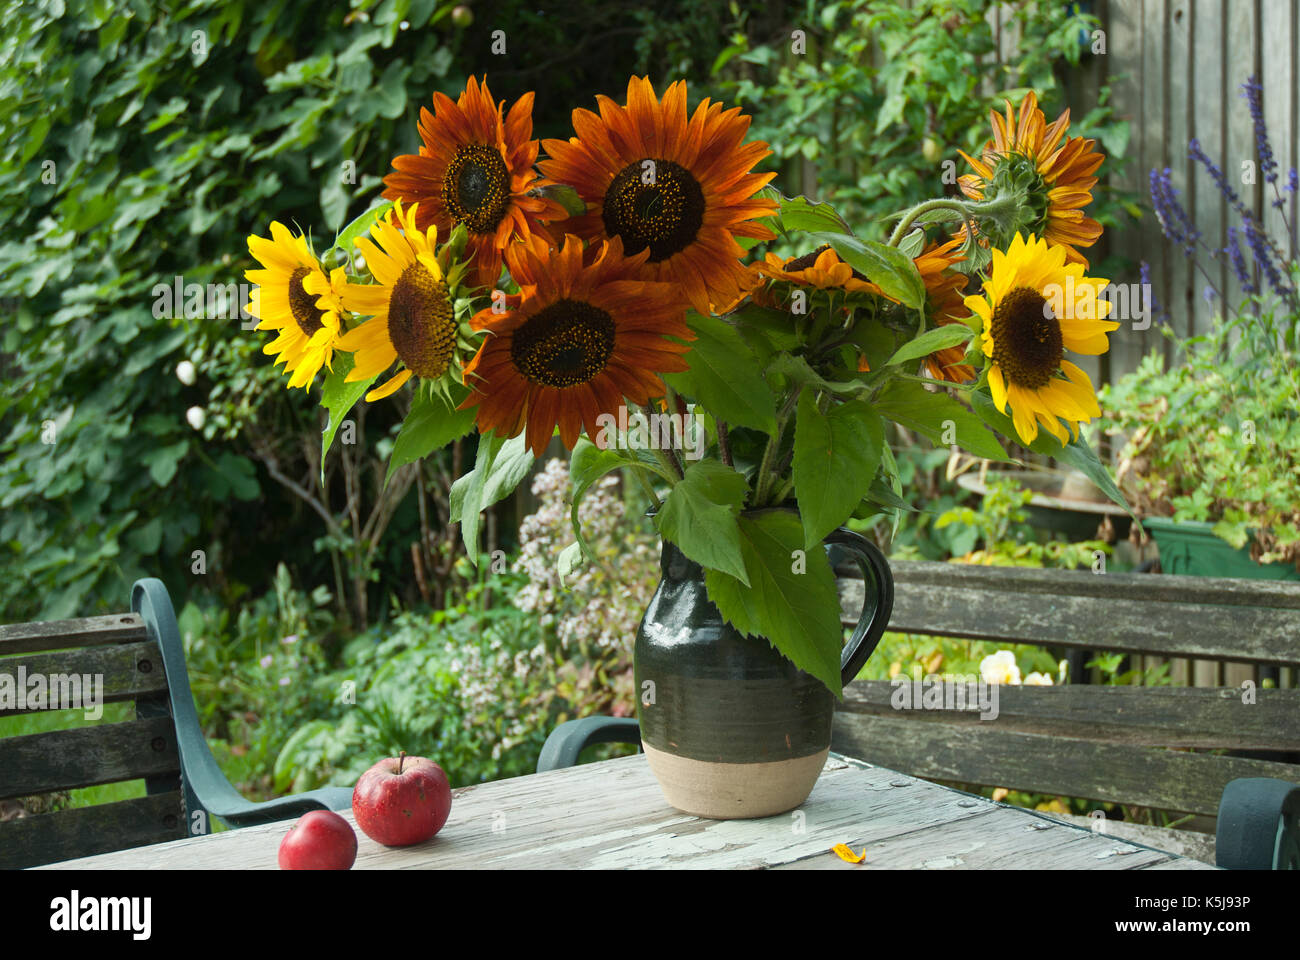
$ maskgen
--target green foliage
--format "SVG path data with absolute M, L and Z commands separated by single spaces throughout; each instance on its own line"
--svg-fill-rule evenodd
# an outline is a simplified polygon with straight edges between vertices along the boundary
M 1101 404 L 1110 413 L 1101 423 L 1118 447 L 1118 479 L 1142 514 L 1212 522 L 1214 534 L 1238 548 L 1250 544 L 1252 557 L 1261 562 L 1300 561 L 1300 506 L 1295 495 L 1300 480 L 1300 364 L 1296 354 L 1300 316 L 1257 302 L 1255 312 L 1216 321 L 1207 335 L 1178 341 L 1162 327 L 1178 348 L 1178 362 L 1167 363 L 1162 353 L 1153 349 L 1135 371 L 1103 389 Z
M 958 148 L 974 156 L 990 136 L 984 85 L 991 72 L 994 94 L 1015 100 L 1033 88 L 1050 120 L 1064 105 L 1062 76 L 1091 55 L 1082 41 L 1098 24 L 1070 3 L 1002 4 L 1005 31 L 1019 31 L 1010 59 L 993 69 L 989 65 L 996 55 L 993 31 L 986 18 L 990 5 L 980 0 L 929 0 L 904 5 L 887 0 L 849 0 L 828 4 L 808 3 L 791 21 L 806 33 L 806 52 L 794 53 L 789 29 L 765 31 L 742 22 L 713 66 L 719 97 L 754 114 L 753 134 L 771 144 L 776 166 L 800 159 L 815 163 L 821 197 L 834 197 L 839 213 L 855 225 L 876 219 L 938 194 L 949 161 L 958 173 L 965 172 Z M 1129 139 L 1129 122 L 1116 116 L 1109 104 L 1109 88 L 1103 84 L 1095 109 L 1073 116 L 1071 134 L 1098 138 L 1113 171 L 1124 161 Z M 1131 197 L 1104 193 L 1090 214 L 1107 227 L 1130 221 Z

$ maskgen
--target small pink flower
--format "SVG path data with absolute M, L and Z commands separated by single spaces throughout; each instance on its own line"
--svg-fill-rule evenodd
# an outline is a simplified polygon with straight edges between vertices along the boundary
M 264 669 L 269 668 L 273 661 L 272 655 L 268 654 L 260 658 L 259 664 Z
M 282 644 L 289 645 L 296 643 L 299 639 L 298 635 L 294 634 L 281 639 Z
M 289 685 L 291 681 L 289 677 L 285 676 L 280 678 L 279 682 L 279 686 L 284 687 Z

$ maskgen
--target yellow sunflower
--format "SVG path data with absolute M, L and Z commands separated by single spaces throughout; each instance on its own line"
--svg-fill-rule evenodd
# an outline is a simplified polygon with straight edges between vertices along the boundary
M 452 291 L 455 285 L 435 255 L 436 226 L 422 232 L 417 226 L 417 205 L 404 211 L 400 200 L 370 231 L 374 239 L 359 236 L 356 241 L 377 284 L 346 284 L 341 291 L 342 303 L 351 312 L 372 317 L 341 337 L 337 347 L 355 353 L 355 366 L 346 378 L 347 383 L 374 377 L 399 360 L 403 368 L 385 383 L 365 394 L 368 402 L 391 395 L 414 375 L 430 380 L 440 378 L 452 364 L 457 337 Z
M 571 115 L 577 138 L 542 141 L 548 158 L 537 165 L 550 180 L 572 186 L 588 206 L 585 214 L 565 222 L 565 230 L 597 244 L 619 236 L 627 255 L 648 251 L 639 279 L 673 283 L 699 313 L 709 314 L 711 304 L 732 304 L 743 292 L 748 273 L 739 261 L 744 252 L 734 238 L 773 239 L 770 231 L 754 221 L 775 212 L 776 202 L 754 196 L 775 174 L 751 174 L 753 166 L 771 153 L 764 141 L 742 144 L 751 119 L 705 98 L 688 119 L 686 82 L 671 83 L 660 102 L 648 78 L 630 78 L 625 107 L 604 96 L 597 96 L 600 115 L 578 108 Z
M 476 286 L 494 286 L 502 267 L 502 252 L 513 237 L 526 238 L 535 232 L 550 237 L 542 222 L 564 219 L 566 212 L 557 202 L 536 195 L 536 188 L 547 185 L 534 170 L 540 142 L 531 138 L 534 92 L 525 93 L 502 118 L 504 102 L 494 102 L 485 78 L 481 85 L 472 76 L 456 102 L 440 92 L 433 94 L 434 113 L 422 107 L 419 128 L 423 143 L 417 155 L 401 155 L 392 160 L 395 171 L 386 177 L 383 197 L 419 205 L 417 224 L 421 231 L 433 226 L 446 235 L 455 225 L 464 223 L 469 233 L 467 252 L 471 258 L 471 282 Z
M 327 277 L 303 236 L 294 236 L 279 221 L 270 224 L 271 239 L 250 235 L 247 240 L 249 252 L 264 268 L 246 271 L 245 278 L 254 285 L 246 310 L 260 321 L 255 329 L 279 330 L 279 336 L 262 348 L 264 353 L 278 356 L 276 364 L 284 363 L 291 376 L 286 386 L 307 388 L 323 365 L 330 368 L 334 349 L 338 346 L 342 306 L 338 293 L 344 282 L 344 270 L 338 267 Z
M 971 199 L 990 199 L 1014 186 L 1027 189 L 1032 211 L 1027 228 L 1051 244 L 1065 248 L 1068 261 L 1087 266 L 1087 261 L 1075 248 L 1092 246 L 1103 232 L 1100 223 L 1083 215 L 1082 208 L 1092 201 L 1091 189 L 1099 182 L 1093 174 L 1104 160 L 1104 155 L 1094 149 L 1096 140 L 1081 138 L 1064 138 L 1069 126 L 1069 109 L 1065 110 L 1056 121 L 1048 125 L 1032 91 L 1027 94 L 1017 116 L 1007 101 L 1005 118 L 991 110 L 993 139 L 986 143 L 980 160 L 961 153 L 976 173 L 962 176 L 958 181 L 963 193 Z M 965 226 L 957 236 L 965 238 Z
M 993 250 L 991 274 L 981 295 L 966 297 L 964 305 L 983 320 L 982 350 L 990 360 L 989 383 L 994 404 L 1004 415 L 1009 405 L 1017 434 L 1026 445 L 1035 441 L 1040 425 L 1064 444 L 1070 439 L 1058 418 L 1065 420 L 1076 439 L 1079 424 L 1101 415 L 1093 386 L 1085 371 L 1064 358 L 1064 349 L 1087 355 L 1100 355 L 1108 349 L 1107 334 L 1120 324 L 1103 320 L 1112 305 L 1099 297 L 1108 280 L 1084 276 L 1084 266 L 1066 262 L 1067 250 L 1030 235 L 1026 241 L 1018 233 L 1005 253 Z
M 600 433 L 599 416 L 606 413 L 616 416 L 624 400 L 641 405 L 665 392 L 659 373 L 687 370 L 682 356 L 688 345 L 668 338 L 694 339 L 684 320 L 685 306 L 668 283 L 636 279 L 648 255 L 646 250 L 625 258 L 619 238 L 603 242 L 591 263 L 584 263 L 581 239 L 568 234 L 560 251 L 549 251 L 542 243 L 514 244 L 505 253 L 512 277 L 528 279 L 515 306 L 500 315 L 489 308 L 477 314 L 473 324 L 489 334 L 465 370 L 465 381 L 474 391 L 461 408 L 478 407 L 477 422 L 480 431 L 494 430 L 500 436 L 515 436 L 526 429 L 528 445 L 539 457 L 558 424 L 564 445 L 572 450 L 583 427 L 593 439 Z

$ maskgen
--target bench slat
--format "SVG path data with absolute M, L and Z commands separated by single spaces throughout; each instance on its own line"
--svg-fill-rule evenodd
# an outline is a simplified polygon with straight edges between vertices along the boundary
M 0 822 L 0 869 L 18 869 L 179 839 L 186 835 L 181 792 L 177 790 L 123 801 Z
M 0 799 L 4 799 L 115 782 L 176 774 L 179 779 L 179 760 L 175 730 L 170 716 L 0 739 Z
M 1071 585 L 1061 585 L 1058 592 L 1017 593 L 1014 584 L 1027 581 L 1019 578 L 994 588 L 907 579 L 896 583 L 894 604 L 889 629 L 897 632 L 1042 645 L 1076 647 L 1191 658 L 1300 666 L 1300 609 L 1176 601 L 1152 602 L 1155 597 L 1140 600 L 1121 595 L 1070 596 Z M 863 604 L 863 581 L 844 578 L 838 582 L 844 623 L 854 623 Z M 1033 571 L 1064 574 L 1081 579 L 1090 590 L 1101 590 L 1122 574 L 1096 575 L 1072 571 Z M 933 564 L 940 567 L 963 568 L 962 564 Z M 1210 578 L 1169 577 L 1173 579 L 1197 581 Z M 1001 573 L 1020 573 L 1010 568 L 995 568 Z M 1158 575 L 1141 575 L 1140 579 L 1155 579 Z
M 836 710 L 850 726 L 856 715 L 887 716 L 922 723 L 992 725 L 1004 730 L 1144 746 L 1219 748 L 1279 751 L 1300 750 L 1300 690 L 1256 689 L 1254 704 L 1242 703 L 1242 691 L 1232 688 L 1191 688 L 1082 685 L 1046 686 L 1003 685 L 998 688 L 998 714 L 995 720 L 980 721 L 978 712 L 917 709 L 897 710 L 890 704 L 896 688 L 888 681 L 857 681 L 846 686 L 843 701 Z M 973 689 L 965 703 L 976 702 Z
M 10 625 L 0 625 L 0 656 L 70 648 L 142 641 L 148 639 L 147 631 L 141 617 L 133 612 L 112 615 L 45 622 L 34 622 Z
M 911 718 L 836 714 L 831 750 L 911 775 L 946 782 L 990 786 L 1215 816 L 1226 783 L 1239 777 L 1274 777 L 1300 784 L 1300 767 L 1288 764 L 1014 732 L 997 728 L 997 723 L 971 724 L 920 723 Z
M 890 564 L 896 582 L 921 586 L 967 588 L 1020 595 L 1029 594 L 1088 596 L 1106 600 L 1120 599 L 1162 603 L 1191 603 L 1211 605 L 1261 607 L 1300 610 L 1300 584 L 1296 582 L 1158 574 L 1117 573 L 1095 574 L 1087 571 L 920 561 L 897 561 Z
M 0 659 L 0 678 L 7 674 L 16 686 L 20 678 L 19 667 L 24 668 L 26 677 L 42 674 L 48 678 L 55 675 L 102 676 L 102 703 L 132 700 L 139 696 L 166 692 L 167 684 L 161 653 L 156 642 L 146 641 L 135 643 L 94 647 L 73 652 L 48 653 Z M 38 708 L 28 705 L 23 709 L 6 709 L 0 706 L 0 717 L 35 712 Z M 69 708 L 80 709 L 88 691 L 83 689 Z M 54 698 L 51 690 L 48 695 L 51 702 Z

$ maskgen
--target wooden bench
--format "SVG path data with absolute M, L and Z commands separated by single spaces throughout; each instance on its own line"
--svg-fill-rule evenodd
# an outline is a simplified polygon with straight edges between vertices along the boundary
M 145 797 L 0 821 L 0 868 L 14 869 L 162 842 L 212 830 L 211 817 L 236 827 L 293 817 L 313 809 L 343 809 L 350 806 L 351 790 L 333 787 L 259 803 L 250 803 L 238 793 L 221 772 L 202 734 L 190 689 L 183 648 L 169 596 L 160 580 L 146 578 L 133 585 L 130 613 L 53 622 L 0 626 L 0 685 L 8 681 L 12 693 L 24 679 L 23 701 L 0 711 L 0 716 L 24 714 L 55 706 L 85 710 L 95 704 L 133 702 L 135 719 L 0 739 L 0 801 L 123 781 L 144 780 Z M 36 676 L 58 692 L 58 702 L 32 703 L 26 694 Z M 70 680 L 72 676 L 93 678 L 88 690 Z
M 857 681 L 848 686 L 834 722 L 832 750 L 939 782 L 998 787 L 1218 817 L 1218 863 L 1230 864 L 1250 838 L 1231 837 L 1233 820 L 1256 815 L 1259 803 L 1285 796 L 1293 820 L 1300 812 L 1300 790 L 1286 791 L 1300 780 L 1300 691 L 1291 689 L 1088 686 L 1000 686 L 997 719 L 985 721 L 974 711 L 894 708 L 892 681 Z M 1284 582 L 978 566 L 961 564 L 895 562 L 895 601 L 889 631 L 1043 646 L 1293 667 L 1300 666 L 1300 585 Z M 1158 846 L 1176 847 L 1214 863 L 1213 843 L 1190 844 L 1187 832 L 1106 823 L 1097 826 Z M 839 580 L 845 623 L 855 622 L 863 597 L 862 580 Z M 1281 782 L 1283 787 L 1238 786 L 1225 798 L 1228 784 L 1245 779 Z

